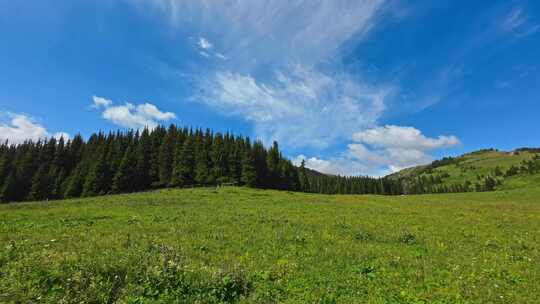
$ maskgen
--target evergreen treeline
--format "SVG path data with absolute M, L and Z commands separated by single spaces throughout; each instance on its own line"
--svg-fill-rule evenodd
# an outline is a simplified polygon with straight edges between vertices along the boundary
M 371 194 L 394 195 L 403 194 L 403 189 L 401 180 L 386 178 L 376 178 L 364 176 L 352 176 L 350 177 L 344 176 L 324 175 L 305 168 L 305 163 L 304 160 L 298 169 L 299 181 L 301 191 L 306 192 L 328 194 Z
M 0 201 L 5 202 L 29 200 L 39 200 L 84 197 L 113 193 L 123 193 L 168 187 L 178 187 L 232 183 L 253 187 L 324 193 L 364 193 L 397 194 L 399 190 L 390 188 L 387 181 L 365 177 L 341 177 L 316 174 L 302 167 L 296 167 L 280 153 L 277 143 L 266 149 L 260 141 L 251 142 L 249 138 L 217 133 L 208 130 L 180 128 L 172 124 L 169 128 L 159 127 L 152 130 L 100 133 L 92 134 L 86 142 L 79 134 L 70 140 L 52 138 L 35 142 L 29 141 L 19 145 L 11 145 L 7 142 L 0 146 Z
M 99 133 L 92 134 L 86 141 L 79 135 L 69 140 L 51 138 L 35 142 L 30 141 L 17 145 L 12 145 L 7 142 L 0 144 L 0 202 L 56 199 L 93 196 L 112 193 L 124 193 L 169 187 L 185 187 L 231 183 L 253 187 L 330 194 L 384 194 L 388 195 L 479 191 L 493 190 L 498 183 L 497 176 L 501 176 L 503 172 L 496 172 L 491 176 L 484 177 L 476 184 L 466 183 L 462 185 L 445 185 L 441 182 L 446 176 L 419 176 L 408 178 L 389 178 L 349 177 L 326 175 L 307 169 L 303 163 L 299 168 L 283 157 L 276 142 L 268 149 L 259 141 L 252 142 L 249 138 L 213 132 L 209 130 L 181 128 L 172 125 L 167 128 L 161 126 L 151 130 Z M 520 172 L 537 172 L 540 168 L 540 161 L 536 158 L 517 168 L 512 167 L 505 175 L 516 174 Z M 451 157 L 432 163 L 430 168 L 455 162 Z

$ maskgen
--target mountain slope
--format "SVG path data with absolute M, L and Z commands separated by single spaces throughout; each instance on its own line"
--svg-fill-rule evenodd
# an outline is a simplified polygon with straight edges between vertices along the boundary
M 409 184 L 409 188 L 431 187 L 436 190 L 426 192 L 438 192 L 435 188 L 457 188 L 461 191 L 487 191 L 497 189 L 505 189 L 509 187 L 524 187 L 537 184 L 540 165 L 540 151 L 536 149 L 523 148 L 508 152 L 491 149 L 481 150 L 465 154 L 455 158 L 447 157 L 427 165 L 409 168 L 390 175 L 386 178 L 402 181 Z

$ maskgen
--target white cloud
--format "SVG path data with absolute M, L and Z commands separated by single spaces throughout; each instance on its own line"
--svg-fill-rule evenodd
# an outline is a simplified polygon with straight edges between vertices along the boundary
M 104 109 L 102 115 L 103 118 L 117 125 L 128 128 L 137 129 L 142 129 L 146 127 L 153 129 L 160 123 L 169 121 L 176 118 L 175 114 L 171 112 L 161 112 L 155 105 L 148 103 L 134 105 L 131 103 L 125 103 L 124 105 L 114 106 L 111 100 L 94 96 L 93 99 L 93 105 L 97 107 L 103 107 Z
M 354 143 L 349 145 L 349 151 L 360 160 L 367 160 L 371 163 L 386 166 L 393 172 L 409 167 L 429 163 L 432 159 L 428 152 L 439 149 L 450 148 L 456 146 L 460 143 L 457 137 L 440 135 L 436 138 L 430 138 L 423 135 L 420 130 L 410 127 L 388 125 L 383 127 L 379 127 L 355 133 L 353 136 Z
M 430 138 L 425 136 L 418 130 L 412 127 L 395 126 L 389 125 L 382 127 L 378 127 L 355 133 L 353 137 L 353 142 L 348 145 L 347 151 L 336 157 L 327 159 L 313 158 L 307 158 L 302 155 L 296 157 L 294 161 L 299 164 L 302 159 L 306 159 L 306 166 L 324 173 L 334 174 L 382 176 L 389 173 L 398 171 L 408 167 L 425 164 L 433 160 L 428 152 L 439 149 L 451 148 L 459 144 L 459 140 L 454 136 L 440 136 L 436 138 Z
M 199 37 L 198 41 L 197 39 L 196 45 L 199 49 L 199 55 L 206 58 L 217 58 L 221 60 L 226 60 L 229 58 L 228 57 L 221 53 L 217 51 L 214 51 L 214 46 L 210 41 L 203 37 Z
M 297 65 L 286 74 L 281 72 L 275 74 L 271 81 L 259 82 L 250 76 L 229 72 L 219 72 L 208 84 L 209 89 L 201 99 L 228 114 L 241 116 L 254 123 L 257 135 L 267 142 L 277 140 L 290 147 L 310 146 L 323 148 L 333 144 L 336 140 L 350 138 L 351 131 L 373 126 L 384 109 L 384 99 L 391 89 L 373 88 L 352 80 L 348 74 L 343 74 L 330 76 L 314 70 Z
M 208 40 L 203 37 L 199 37 L 198 45 L 201 49 L 206 50 L 211 49 L 213 46 Z
M 352 157 L 345 155 L 338 157 L 334 157 L 326 159 L 315 157 L 307 157 L 301 154 L 293 158 L 292 161 L 296 166 L 300 166 L 303 159 L 305 162 L 305 166 L 309 168 L 325 174 L 348 176 L 363 176 L 368 175 L 377 177 L 382 176 L 388 173 L 388 171 L 372 165 L 361 162 Z
M 227 56 L 224 55 L 218 52 L 216 52 L 215 55 L 216 57 L 222 60 L 226 60 L 228 59 Z
M 100 97 L 94 96 L 92 97 L 93 101 L 93 105 L 92 105 L 94 108 L 105 107 L 112 105 L 112 101 L 108 99 Z
M 6 139 L 9 143 L 16 144 L 20 144 L 27 140 L 38 141 L 36 140 L 53 137 L 59 139 L 61 136 L 68 140 L 70 135 L 64 132 L 60 132 L 53 134 L 50 133 L 41 125 L 28 116 L 20 114 L 7 113 L 7 116 L 11 119 L 6 123 L 0 123 L 0 141 L 4 142 Z
M 420 130 L 410 127 L 387 125 L 383 127 L 379 127 L 355 133 L 353 136 L 354 141 L 363 143 L 378 147 L 402 149 L 416 149 L 424 151 L 442 148 L 447 148 L 459 144 L 459 140 L 454 136 L 440 136 L 437 138 L 429 138 L 423 135 Z

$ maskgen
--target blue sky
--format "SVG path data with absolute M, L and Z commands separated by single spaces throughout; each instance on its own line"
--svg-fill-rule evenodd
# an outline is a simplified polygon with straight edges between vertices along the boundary
M 278 140 L 285 154 L 296 162 L 306 158 L 308 166 L 328 173 L 381 175 L 406 167 L 428 162 L 435 158 L 490 147 L 506 150 L 524 146 L 539 146 L 540 124 L 540 4 L 536 1 L 431 1 L 368 0 L 364 1 L 211 1 L 150 0 L 66 1 L 61 0 L 15 1 L 0 0 L 0 138 L 17 143 L 23 140 L 80 133 L 84 136 L 98 130 L 151 127 L 161 123 L 209 127 L 217 131 L 230 131 L 269 142 Z

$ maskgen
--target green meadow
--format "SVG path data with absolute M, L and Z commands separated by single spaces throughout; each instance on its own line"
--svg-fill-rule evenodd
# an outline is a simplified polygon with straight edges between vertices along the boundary
M 223 188 L 173 189 L 142 193 L 60 201 L 0 205 L 0 303 L 538 303 L 540 294 L 540 188 L 525 188 L 494 192 L 403 196 L 332 196 L 231 187 Z

